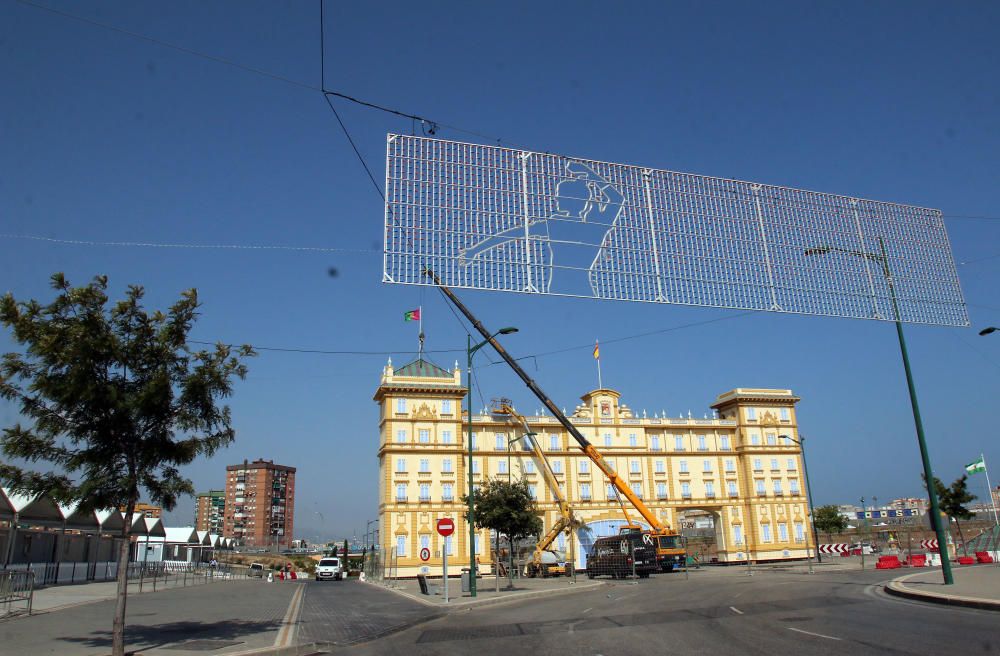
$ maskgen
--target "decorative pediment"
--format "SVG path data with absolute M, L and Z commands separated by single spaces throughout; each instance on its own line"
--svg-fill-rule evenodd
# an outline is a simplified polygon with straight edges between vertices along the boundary
M 427 403 L 423 403 L 412 412 L 412 417 L 415 419 L 436 419 L 437 415 L 437 411 L 436 408 L 431 408 Z
M 774 413 L 770 411 L 765 411 L 760 421 L 760 425 L 769 426 L 776 426 L 780 425 L 778 418 Z

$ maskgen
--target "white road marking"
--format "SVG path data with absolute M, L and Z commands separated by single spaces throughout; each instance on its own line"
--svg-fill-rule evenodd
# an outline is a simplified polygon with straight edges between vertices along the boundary
M 592 608 L 587 608 L 582 611 L 582 613 L 586 613 L 592 610 Z
M 794 631 L 800 633 L 822 638 L 840 641 L 843 639 L 835 637 L 807 631 L 791 627 L 785 627 L 789 630 Z
M 736 613 L 740 615 L 744 614 L 744 612 L 740 610 L 735 607 L 731 606 L 730 609 L 731 610 Z
M 282 626 L 277 635 L 274 643 L 274 647 L 284 647 L 290 645 L 296 633 L 298 617 L 301 610 L 303 597 L 305 586 L 300 584 L 294 594 L 282 622 Z

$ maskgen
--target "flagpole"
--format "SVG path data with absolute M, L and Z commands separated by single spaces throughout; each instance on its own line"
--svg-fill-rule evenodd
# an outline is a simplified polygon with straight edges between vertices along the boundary
M 983 462 L 984 472 L 986 476 L 989 497 L 991 502 L 991 506 L 993 510 L 995 521 L 995 525 L 1000 526 L 1000 519 L 998 519 L 997 507 L 996 505 L 992 487 L 990 481 L 984 455 L 981 452 L 981 461 Z
M 601 374 L 600 359 L 598 356 L 597 360 L 598 378 L 599 383 L 598 387 L 599 389 L 603 389 Z
M 422 306 L 418 305 L 418 337 L 419 343 L 418 358 L 422 358 L 423 353 L 424 339 L 424 335 L 422 327 Z

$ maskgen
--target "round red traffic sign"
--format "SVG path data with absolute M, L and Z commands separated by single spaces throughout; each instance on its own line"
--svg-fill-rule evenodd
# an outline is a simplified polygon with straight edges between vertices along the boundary
M 426 547 L 421 549 L 419 555 L 421 560 L 427 562 L 430 558 L 430 550 Z
M 438 520 L 436 525 L 437 531 L 441 536 L 448 536 L 452 535 L 455 529 L 455 525 L 453 520 L 449 518 L 443 518 Z

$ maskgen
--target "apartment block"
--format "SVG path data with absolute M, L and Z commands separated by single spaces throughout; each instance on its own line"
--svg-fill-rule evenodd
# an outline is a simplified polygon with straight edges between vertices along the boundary
M 227 466 L 226 479 L 223 536 L 233 538 L 240 546 L 272 548 L 270 547 L 290 548 L 293 539 L 295 468 L 274 463 L 270 460 L 259 459 L 255 461 Z

